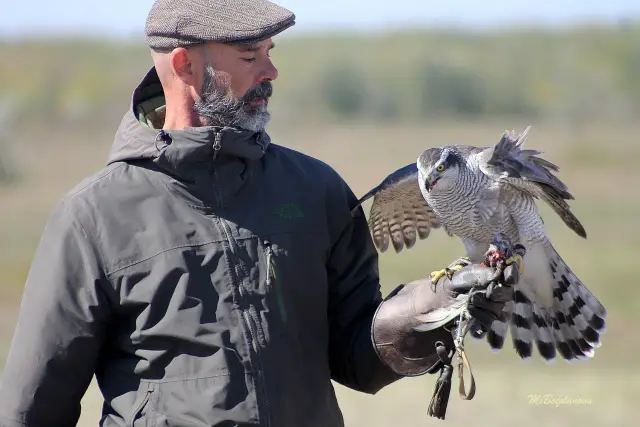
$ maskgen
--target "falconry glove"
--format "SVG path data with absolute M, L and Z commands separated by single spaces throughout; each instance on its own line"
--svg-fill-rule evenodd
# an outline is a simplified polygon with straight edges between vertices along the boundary
M 519 273 L 517 264 L 506 265 L 502 259 L 499 263 L 469 264 L 449 274 L 442 276 L 435 282 L 425 279 L 398 286 L 382 303 L 375 314 L 372 326 L 372 337 L 375 348 L 381 360 L 400 376 L 415 376 L 441 371 L 441 376 L 436 385 L 436 395 L 445 402 L 439 404 L 432 402 L 433 409 L 429 411 L 431 415 L 444 419 L 448 389 L 438 393 L 441 381 L 450 383 L 452 371 L 451 360 L 458 347 L 455 337 L 462 338 L 457 328 L 461 314 L 467 313 L 469 317 L 466 330 L 471 330 L 474 335 L 481 336 L 488 331 L 492 322 L 500 317 L 506 302 L 514 299 L 512 285 L 517 282 Z M 464 384 L 461 377 L 460 395 L 470 400 L 475 392 L 473 377 L 469 397 L 464 394 Z
M 448 352 L 454 349 L 454 336 L 451 329 L 452 324 L 458 317 L 464 305 L 468 302 L 467 310 L 473 319 L 477 320 L 483 330 L 488 330 L 491 322 L 499 317 L 506 302 L 513 299 L 513 289 L 509 286 L 518 275 L 516 265 L 506 266 L 503 276 L 508 277 L 508 283 L 491 281 L 484 290 L 477 289 L 470 293 L 472 288 L 493 277 L 496 269 L 474 264 L 455 272 L 451 278 L 443 277 L 433 286 L 429 279 L 419 280 L 397 287 L 382 303 L 375 314 L 372 327 L 372 337 L 377 352 L 382 361 L 400 375 L 412 376 L 435 372 L 442 366 L 436 350 L 436 342 L 444 345 Z

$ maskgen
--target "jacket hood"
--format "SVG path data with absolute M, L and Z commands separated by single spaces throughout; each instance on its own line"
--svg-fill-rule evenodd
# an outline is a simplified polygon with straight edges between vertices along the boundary
M 124 116 L 115 136 L 114 142 L 108 157 L 107 164 L 122 161 L 153 159 L 166 168 L 172 169 L 174 173 L 193 168 L 197 163 L 210 163 L 218 158 L 227 157 L 234 157 L 246 159 L 259 159 L 264 155 L 270 143 L 270 138 L 265 131 L 257 132 L 228 127 L 205 126 L 187 128 L 183 130 L 163 130 L 165 103 L 164 92 L 158 77 L 155 67 L 152 67 L 135 89 L 129 109 Z

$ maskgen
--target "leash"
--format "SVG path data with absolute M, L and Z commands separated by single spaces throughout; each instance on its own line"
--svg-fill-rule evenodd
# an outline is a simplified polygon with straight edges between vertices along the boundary
M 454 342 L 457 349 L 459 386 L 459 395 L 464 400 L 471 400 L 475 395 L 476 388 L 475 381 L 472 371 L 471 366 L 464 348 L 464 338 L 472 325 L 473 319 L 469 319 L 465 309 L 461 315 L 458 324 L 457 332 L 458 336 Z M 470 378 L 470 388 L 467 394 L 464 379 L 464 368 L 467 368 Z M 463 314 L 467 319 L 464 328 L 461 325 Z
M 473 320 L 469 315 L 465 309 L 460 314 L 457 321 L 454 342 L 455 347 L 452 355 L 446 354 L 446 349 L 442 343 L 437 343 L 436 350 L 439 357 L 443 364 L 441 371 L 440 376 L 436 382 L 435 389 L 427 412 L 429 416 L 444 420 L 445 419 L 451 387 L 453 368 L 451 361 L 454 355 L 457 354 L 459 387 L 458 388 L 459 396 L 464 400 L 471 400 L 475 395 L 476 390 L 475 379 L 472 372 L 471 366 L 464 348 L 464 339 L 472 324 Z M 470 390 L 467 392 L 464 379 L 464 372 L 465 366 L 468 371 L 470 376 Z

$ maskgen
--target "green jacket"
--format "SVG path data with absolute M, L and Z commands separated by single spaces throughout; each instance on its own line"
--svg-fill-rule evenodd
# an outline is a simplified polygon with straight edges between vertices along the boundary
M 356 390 L 372 394 L 398 378 L 380 362 L 371 343 L 371 319 L 381 300 L 377 256 L 363 215 L 349 215 L 357 199 L 336 171 L 316 159 L 271 143 L 267 134 L 208 127 L 161 133 L 144 118 L 154 119 L 153 106 L 163 94 L 153 67 L 135 91 L 132 103 L 117 132 L 107 168 L 85 180 L 63 198 L 49 218 L 27 281 L 17 327 L 0 388 L 0 426 L 65 427 L 77 425 L 82 397 L 94 374 L 105 399 L 100 426 L 228 426 L 237 425 L 329 427 L 344 425 L 330 379 Z

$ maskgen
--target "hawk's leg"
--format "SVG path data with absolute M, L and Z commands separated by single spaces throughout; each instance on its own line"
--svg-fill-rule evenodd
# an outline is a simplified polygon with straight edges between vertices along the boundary
M 434 286 L 438 281 L 441 277 L 447 276 L 451 280 L 454 273 L 471 264 L 472 263 L 469 257 L 461 257 L 442 270 L 432 272 L 430 277 L 432 286 Z

